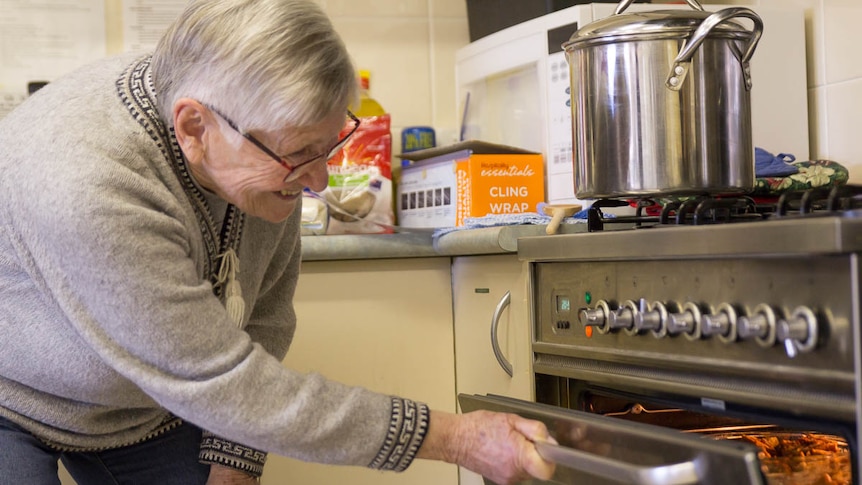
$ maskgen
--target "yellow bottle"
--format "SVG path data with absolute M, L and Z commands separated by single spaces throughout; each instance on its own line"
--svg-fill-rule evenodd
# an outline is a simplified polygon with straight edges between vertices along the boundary
M 360 90 L 360 103 L 359 107 L 353 110 L 354 114 L 359 117 L 381 116 L 387 113 L 382 106 L 374 99 L 370 95 L 370 71 L 366 70 L 359 70 Z

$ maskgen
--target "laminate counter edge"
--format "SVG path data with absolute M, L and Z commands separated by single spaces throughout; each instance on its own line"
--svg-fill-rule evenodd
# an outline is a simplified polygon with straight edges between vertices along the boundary
M 512 225 L 459 230 L 447 233 L 435 239 L 431 232 L 406 232 L 391 234 L 334 235 L 318 236 L 302 236 L 302 261 L 405 258 L 515 253 L 519 247 L 517 242 L 520 237 L 545 235 L 545 225 Z M 581 232 L 585 229 L 582 224 L 561 226 L 561 233 Z

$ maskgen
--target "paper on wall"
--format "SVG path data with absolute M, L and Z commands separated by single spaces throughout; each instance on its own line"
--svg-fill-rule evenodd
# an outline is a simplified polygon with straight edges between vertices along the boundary
M 0 119 L 26 98 L 28 93 L 27 86 L 30 81 L 51 81 L 77 68 L 106 55 L 105 16 L 104 0 L 0 0 Z
M 123 50 L 127 52 L 144 50 L 148 51 L 153 49 L 162 35 L 186 5 L 187 0 L 123 0 Z

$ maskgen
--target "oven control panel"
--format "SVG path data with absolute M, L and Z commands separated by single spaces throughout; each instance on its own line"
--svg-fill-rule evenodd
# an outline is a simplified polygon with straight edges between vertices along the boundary
M 713 313 L 704 313 L 696 302 L 687 302 L 683 304 L 675 302 L 648 301 L 642 297 L 636 302 L 629 299 L 618 306 L 601 299 L 592 307 L 582 307 L 578 313 L 579 323 L 585 327 L 594 327 L 601 333 L 621 330 L 630 335 L 649 333 L 658 339 L 670 335 L 682 335 L 689 339 L 715 338 L 727 344 L 740 340 L 753 340 L 763 347 L 771 347 L 778 342 L 783 346 L 788 357 L 794 358 L 800 353 L 813 351 L 818 341 L 819 323 L 813 309 L 803 305 L 793 309 L 789 317 L 778 317 L 779 312 L 767 303 L 761 303 L 754 307 L 750 315 L 742 313 L 729 303 L 720 303 Z
M 808 373 L 835 375 L 854 372 L 854 342 L 858 341 L 859 322 L 853 321 L 854 282 L 858 271 L 852 254 L 819 257 L 686 260 L 567 262 L 533 263 L 534 273 L 535 348 L 542 353 L 637 363 L 669 362 L 682 368 L 725 368 L 737 373 L 761 371 L 771 373 L 801 368 Z

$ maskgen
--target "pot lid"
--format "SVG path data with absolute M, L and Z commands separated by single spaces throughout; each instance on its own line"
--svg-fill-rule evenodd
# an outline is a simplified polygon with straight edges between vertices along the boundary
M 659 10 L 654 11 L 614 14 L 608 17 L 591 23 L 576 31 L 562 47 L 566 49 L 575 44 L 611 41 L 686 37 L 699 27 L 701 23 L 714 12 L 691 10 Z M 735 37 L 740 34 L 746 36 L 751 33 L 742 25 L 732 20 L 727 20 L 715 27 L 710 33 L 710 37 L 721 37 L 728 36 Z

